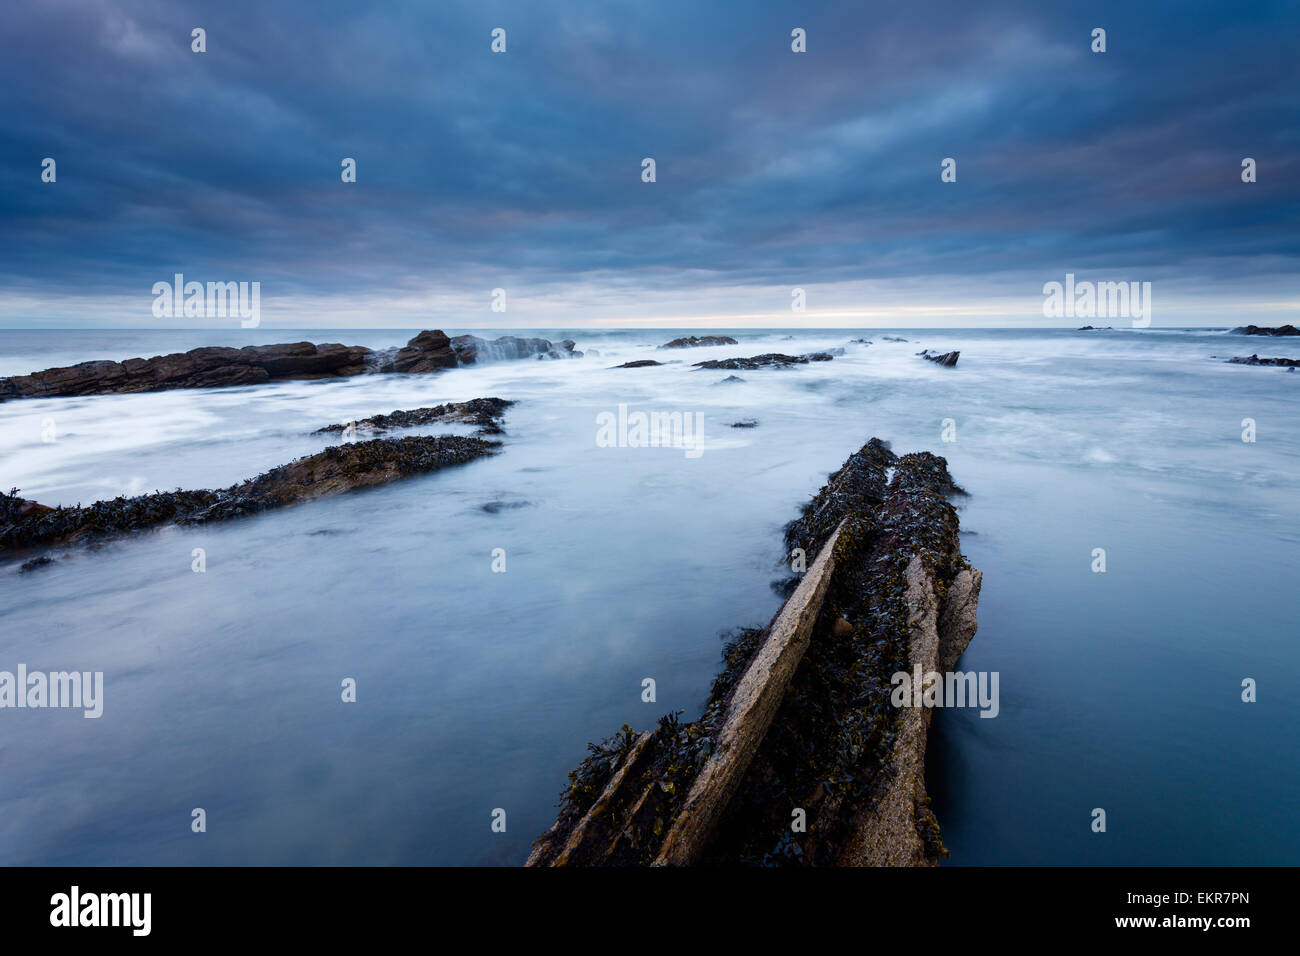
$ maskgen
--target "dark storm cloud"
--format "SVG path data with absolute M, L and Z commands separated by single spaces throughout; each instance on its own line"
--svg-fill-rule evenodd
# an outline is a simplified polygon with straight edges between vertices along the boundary
M 843 3 L 374 3 L 140 0 L 52 0 L 7 7 L 0 42 L 0 232 L 3 287 L 39 295 L 139 290 L 179 268 L 207 277 L 276 280 L 280 288 L 336 296 L 445 283 L 495 271 L 547 283 L 598 277 L 620 288 L 802 283 L 1003 273 L 1018 270 L 1189 268 L 1210 279 L 1294 269 L 1298 239 L 1297 9 L 1293 3 L 1212 4 L 926 3 L 890 5 Z M 1260 182 L 1240 183 L 1241 157 L 1259 160 Z M 40 184 L 40 160 L 57 158 L 58 184 Z M 789 52 L 793 26 L 807 28 L 809 53 Z M 359 183 L 339 182 L 342 157 L 356 157 Z M 489 53 L 491 28 L 508 30 L 508 53 Z M 1108 53 L 1089 52 L 1092 27 L 1107 28 Z M 957 158 L 958 183 L 940 183 L 939 161 Z M 641 157 L 657 159 L 658 183 L 640 182 Z M 190 30 L 206 28 L 208 53 L 190 52 Z

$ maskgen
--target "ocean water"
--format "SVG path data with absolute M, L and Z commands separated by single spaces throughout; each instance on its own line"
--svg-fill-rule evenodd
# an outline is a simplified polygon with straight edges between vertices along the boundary
M 439 374 L 0 403 L 0 484 L 51 505 L 164 489 L 224 486 L 325 446 L 313 428 L 379 413 L 489 395 L 512 399 L 502 454 L 434 475 L 213 527 L 153 532 L 57 555 L 56 564 L 20 575 L 17 559 L 0 563 L 0 669 L 104 671 L 103 717 L 62 710 L 0 710 L 0 864 L 518 864 L 554 817 L 554 802 L 588 742 L 677 709 L 695 717 L 719 666 L 722 632 L 767 621 L 775 610 L 781 528 L 839 464 L 870 437 L 943 454 L 969 497 L 961 502 L 964 553 L 985 573 L 978 632 L 960 667 L 1000 673 L 1000 714 L 987 720 L 973 710 L 939 711 L 930 738 L 929 785 L 953 864 L 1296 864 L 1300 852 L 1294 801 L 1300 782 L 1300 647 L 1293 609 L 1300 551 L 1300 373 L 1223 364 L 1228 355 L 1300 355 L 1300 341 L 1245 338 L 1209 331 L 732 330 L 739 346 L 660 353 L 673 330 L 528 330 L 600 352 L 575 361 L 508 361 Z M 0 376 L 92 359 L 158 354 L 206 345 L 304 340 L 397 346 L 414 331 L 0 332 Z M 619 408 L 703 415 L 703 452 L 598 445 L 596 417 Z M 845 348 L 832 362 L 736 374 L 690 368 L 700 359 Z M 957 368 L 939 368 L 914 356 L 922 348 L 962 350 Z M 660 368 L 610 369 L 638 357 L 674 361 Z M 641 702 L 642 678 L 656 679 L 658 701 Z M 1241 702 L 1242 679 L 1257 681 L 1258 702 Z M 207 832 L 191 833 L 192 809 L 206 810 Z M 1091 832 L 1093 808 L 1107 811 L 1107 832 Z M 357 681 L 357 702 L 341 702 L 343 679 Z M 191 571 L 193 548 L 206 550 L 206 573 Z M 1106 573 L 1092 572 L 1094 548 L 1106 549 Z M 506 810 L 506 833 L 492 832 L 495 809 Z M 491 570 L 496 548 L 506 550 L 506 573 Z M 1245 418 L 1255 420 L 1256 442 L 1241 441 Z

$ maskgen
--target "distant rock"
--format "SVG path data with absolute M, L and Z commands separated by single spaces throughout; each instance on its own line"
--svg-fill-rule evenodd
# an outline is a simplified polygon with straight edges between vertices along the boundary
M 882 336 L 882 340 L 885 341 L 900 343 L 907 343 L 909 340 L 900 337 L 886 336 Z
M 662 348 L 679 348 L 733 345 L 738 344 L 737 340 L 728 336 L 690 336 L 675 339 L 658 347 Z
M 1231 329 L 1232 334 L 1274 336 L 1300 336 L 1300 330 L 1293 325 L 1288 324 L 1278 327 L 1260 327 L 1252 325 Z
M 850 344 L 858 344 L 869 345 L 873 344 L 871 340 L 861 338 L 850 340 Z
M 944 353 L 939 353 L 928 350 L 924 350 L 916 354 L 930 361 L 946 367 L 952 367 L 956 365 L 961 352 L 955 350 Z
M 747 380 L 735 375 L 730 375 L 714 384 L 716 385 L 743 383 Z
M 1282 358 L 1260 358 L 1256 353 L 1248 357 L 1235 357 L 1228 359 L 1228 363 L 1261 366 L 1285 367 L 1289 369 L 1300 367 L 1300 359 Z
M 801 356 L 794 356 L 777 353 L 768 353 L 748 358 L 735 358 L 694 363 L 695 367 L 719 370 L 755 370 L 763 368 L 786 367 L 820 361 L 830 361 L 834 357 L 825 351 Z
M 666 364 L 653 360 L 637 360 L 611 367 L 612 368 L 636 368 L 658 366 Z
M 1090 325 L 1078 328 L 1077 331 L 1090 331 L 1113 330 L 1113 327 L 1094 327 Z
M 757 427 L 759 423 L 757 419 L 751 419 L 744 419 L 731 423 L 730 427 L 735 428 L 752 428 Z

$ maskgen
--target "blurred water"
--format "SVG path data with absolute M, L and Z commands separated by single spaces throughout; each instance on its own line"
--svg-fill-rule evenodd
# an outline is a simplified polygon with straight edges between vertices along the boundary
M 963 506 L 964 551 L 985 573 L 979 631 L 961 666 L 1001 672 L 1001 715 L 937 714 L 929 782 L 953 863 L 1296 863 L 1300 831 L 1291 814 L 1298 778 L 1300 652 L 1290 609 L 1298 569 L 1297 373 L 1222 364 L 1232 354 L 1300 355 L 1300 343 L 1199 331 L 725 330 L 740 346 L 665 352 L 653 348 L 680 331 L 528 330 L 601 353 L 578 360 L 504 362 L 438 374 L 0 404 L 0 483 L 50 505 L 163 489 L 223 486 L 327 445 L 312 429 L 377 413 L 491 395 L 514 399 L 502 455 L 408 482 L 210 528 L 160 531 L 73 553 L 29 575 L 0 563 L 0 668 L 104 670 L 105 716 L 91 721 L 72 711 L 0 710 L 0 863 L 518 863 L 553 818 L 555 800 L 588 741 L 680 708 L 695 717 L 719 664 L 719 631 L 769 619 L 783 523 L 867 437 L 942 453 L 971 497 Z M 86 360 L 299 339 L 390 347 L 413 331 L 304 332 L 257 329 L 226 332 L 0 332 L 0 376 Z M 706 450 L 598 447 L 595 416 L 618 407 L 704 413 Z M 833 362 L 737 374 L 690 369 L 694 360 L 845 347 Z M 962 350 L 959 366 L 945 370 L 914 357 L 921 348 Z M 609 369 L 637 357 L 676 362 L 663 368 Z M 1259 703 L 1240 703 L 1241 678 L 1259 680 Z M 191 808 L 207 810 L 208 833 L 190 833 Z M 1107 809 L 1108 833 L 1090 833 L 1092 808 Z M 1091 574 L 1092 548 L 1107 549 L 1108 573 Z M 656 678 L 658 703 L 640 702 L 642 677 Z M 340 702 L 342 678 L 357 679 L 358 703 Z M 207 573 L 191 572 L 192 548 L 206 549 Z M 507 573 L 491 572 L 493 548 L 506 549 Z M 489 829 L 496 807 L 507 809 L 507 833 Z M 1240 441 L 1245 417 L 1257 421 L 1258 442 Z M 954 419 L 957 442 L 941 442 L 942 420 Z

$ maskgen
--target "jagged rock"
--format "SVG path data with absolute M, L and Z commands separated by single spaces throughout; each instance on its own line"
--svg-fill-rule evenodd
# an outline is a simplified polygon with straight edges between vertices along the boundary
M 637 368 L 659 366 L 666 364 L 653 360 L 635 360 L 610 368 Z
M 922 357 L 945 367 L 951 367 L 956 365 L 960 354 L 960 351 L 952 351 L 944 353 L 931 352 L 930 350 L 924 350 L 917 354 Z
M 725 378 L 715 383 L 715 385 L 743 383 L 747 380 L 735 375 L 730 375 Z
M 1242 327 L 1233 328 L 1230 333 L 1234 334 L 1272 336 L 1300 336 L 1300 330 L 1293 325 L 1288 324 L 1278 327 L 1260 327 L 1253 325 L 1249 325 Z
M 690 336 L 675 339 L 658 347 L 662 348 L 678 348 L 732 345 L 738 344 L 737 340 L 728 336 Z
M 1228 359 L 1228 363 L 1263 366 L 1273 366 L 1293 368 L 1300 366 L 1300 360 L 1280 357 L 1260 358 L 1256 353 L 1248 357 L 1235 357 Z

